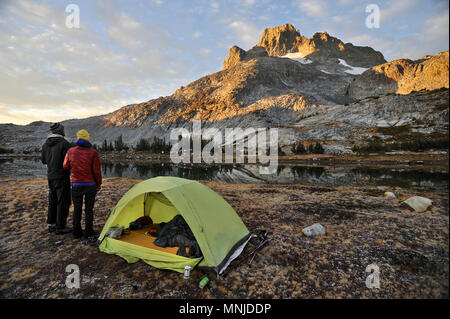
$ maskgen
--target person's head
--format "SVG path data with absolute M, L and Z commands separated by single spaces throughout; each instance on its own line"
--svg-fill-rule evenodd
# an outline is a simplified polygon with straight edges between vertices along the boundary
M 64 127 L 61 123 L 53 123 L 50 127 L 50 129 L 53 134 L 58 134 L 64 136 L 65 136 L 65 132 Z
M 83 129 L 77 132 L 77 139 L 82 139 L 86 141 L 89 141 L 90 137 L 89 132 Z

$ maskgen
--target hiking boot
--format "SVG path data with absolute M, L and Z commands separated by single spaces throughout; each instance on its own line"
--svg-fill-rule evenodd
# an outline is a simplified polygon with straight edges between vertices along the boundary
M 51 224 L 50 226 L 49 224 L 48 230 L 51 234 L 52 233 L 56 231 L 56 224 Z
M 84 239 L 88 239 L 93 236 L 97 237 L 101 234 L 93 230 L 91 231 L 84 231 L 83 233 L 83 237 Z
M 88 242 L 92 244 L 96 244 L 97 242 L 98 236 L 92 235 L 94 236 L 89 236 L 87 239 Z
M 93 230 L 89 231 L 84 231 L 83 238 L 85 239 L 90 243 L 96 243 L 98 238 L 100 234 L 100 233 Z
M 56 232 L 55 233 L 59 235 L 70 233 L 72 232 L 72 229 L 66 228 L 67 227 L 60 229 L 56 229 Z

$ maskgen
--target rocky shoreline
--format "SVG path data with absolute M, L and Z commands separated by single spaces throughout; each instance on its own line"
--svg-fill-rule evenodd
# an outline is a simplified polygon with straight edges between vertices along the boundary
M 426 192 L 419 194 L 412 190 L 395 188 L 396 199 L 383 197 L 385 191 L 374 187 L 323 187 L 303 185 L 273 185 L 233 184 L 203 182 L 224 197 L 236 210 L 251 232 L 263 228 L 269 231 L 270 242 L 256 256 L 251 268 L 244 263 L 218 280 L 212 274 L 210 283 L 203 291 L 197 287 L 203 275 L 194 269 L 189 280 L 183 280 L 182 274 L 154 268 L 142 262 L 128 264 L 120 257 L 101 253 L 97 247 L 69 236 L 49 234 L 46 226 L 47 181 L 41 178 L 27 179 L 2 178 L 0 182 L 0 297 L 5 298 L 449 298 L 449 234 L 448 193 Z M 112 209 L 124 193 L 140 180 L 125 178 L 107 178 L 95 205 L 95 227 L 100 230 Z M 403 207 L 400 202 L 414 195 L 426 196 L 434 202 L 425 213 L 414 213 Z M 81 274 L 81 289 L 69 289 L 65 287 L 66 267 L 70 264 L 78 264 Z M 380 289 L 366 288 L 366 266 L 376 264 L 380 270 Z M 320 222 L 326 229 L 326 236 L 308 237 L 302 234 L 302 228 Z

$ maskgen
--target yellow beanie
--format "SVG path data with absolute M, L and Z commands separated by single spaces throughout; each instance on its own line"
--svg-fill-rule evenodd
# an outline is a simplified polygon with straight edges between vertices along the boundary
M 89 141 L 90 135 L 89 137 L 89 133 L 86 130 L 82 129 L 77 132 L 77 137 L 78 139 L 82 139 L 88 141 Z

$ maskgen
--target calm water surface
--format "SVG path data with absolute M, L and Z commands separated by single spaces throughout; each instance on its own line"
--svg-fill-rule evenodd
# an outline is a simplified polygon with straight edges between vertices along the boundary
M 442 191 L 448 191 L 448 171 L 447 167 L 430 168 L 422 167 L 400 168 L 361 166 L 311 165 L 280 165 L 276 173 L 272 175 L 260 174 L 258 165 L 201 165 L 197 164 L 187 165 L 178 165 L 171 163 L 139 162 L 102 162 L 102 172 L 104 177 L 128 177 L 142 179 L 146 179 L 158 176 L 173 176 L 197 180 L 206 180 L 231 183 L 267 183 L 292 184 L 297 183 L 317 185 L 344 185 L 361 186 L 365 185 L 395 187 Z M 39 158 L 20 158 L 0 158 L 0 177 L 18 178 L 33 177 L 46 177 L 46 166 L 41 163 Z

